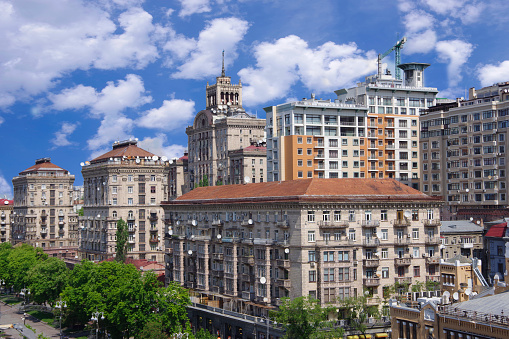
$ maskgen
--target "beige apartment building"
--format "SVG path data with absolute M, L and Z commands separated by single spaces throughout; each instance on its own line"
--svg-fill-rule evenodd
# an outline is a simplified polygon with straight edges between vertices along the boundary
M 506 171 L 507 127 L 509 123 L 509 82 L 505 82 L 477 90 L 471 87 L 468 99 L 433 107 L 421 116 L 421 130 L 420 149 L 422 158 L 422 191 L 429 195 L 443 196 L 446 203 L 442 214 L 445 220 L 476 218 L 474 219 L 494 220 L 509 215 L 505 210 L 507 206 L 507 180 Z
M 0 199 L 0 242 L 11 242 L 11 220 L 13 217 L 13 200 L 5 199 Z
M 35 161 L 35 165 L 28 168 L 12 179 L 14 194 L 13 218 L 11 220 L 12 240 L 13 244 L 23 242 L 41 248 L 50 255 L 61 257 L 75 257 L 78 244 L 78 216 L 73 207 L 73 185 L 75 177 L 66 170 L 52 163 L 50 158 L 42 158 Z
M 206 176 L 209 185 L 226 184 L 231 184 L 231 173 L 229 152 L 250 146 L 254 142 L 262 142 L 265 138 L 265 119 L 259 119 L 247 113 L 242 106 L 242 84 L 233 84 L 230 77 L 225 75 L 224 66 L 221 76 L 216 78 L 216 84 L 206 86 L 206 108 L 197 113 L 192 126 L 185 128 L 188 136 L 188 152 L 189 179 L 187 190 L 194 189 Z
M 360 296 L 367 290 L 376 298 L 382 298 L 384 286 L 439 278 L 439 259 L 438 255 L 441 199 L 428 196 L 392 179 L 305 179 L 299 180 L 207 187 L 200 187 L 172 201 L 163 203 L 166 224 L 167 281 L 175 281 L 192 290 L 192 294 L 200 297 L 195 301 L 241 313 L 259 314 L 278 304 L 282 296 L 292 298 L 307 295 L 320 299 L 322 304 L 336 303 L 337 298 Z
M 117 223 L 120 218 L 127 222 L 129 235 L 127 257 L 134 259 L 145 259 L 160 262 L 164 261 L 164 247 L 163 236 L 164 224 L 163 219 L 164 213 L 159 203 L 168 199 L 167 185 L 168 175 L 168 168 L 166 160 L 138 147 L 136 139 L 130 139 L 125 141 L 115 142 L 111 151 L 83 164 L 82 173 L 84 180 L 84 216 L 80 217 L 80 244 L 79 248 L 81 259 L 100 261 L 114 257 L 116 252 L 116 239 Z
M 173 159 L 169 161 L 168 178 L 168 200 L 172 200 L 186 193 L 190 190 L 189 184 L 188 158 L 188 154 L 186 152 L 182 157 Z
M 442 258 L 447 259 L 461 255 L 470 258 L 477 258 L 482 260 L 486 260 L 486 256 L 484 242 L 485 229 L 481 222 L 477 223 L 469 220 L 454 220 L 450 221 L 442 221 L 442 224 L 440 232 L 441 236 L 441 245 L 440 254 Z
M 230 165 L 230 178 L 229 182 L 234 184 L 263 182 L 266 181 L 266 153 L 267 151 L 265 142 L 259 143 L 256 142 L 245 148 L 229 151 Z
M 267 115 L 267 142 L 268 180 L 272 181 L 308 178 L 393 178 L 419 190 L 420 165 L 419 160 L 419 115 L 424 109 L 435 105 L 437 88 L 424 87 L 424 70 L 429 64 L 410 63 L 398 65 L 404 72 L 405 80 L 398 80 L 389 74 L 366 77 L 365 81 L 352 88 L 335 91 L 337 100 L 317 100 L 314 95 L 307 99 L 265 108 Z

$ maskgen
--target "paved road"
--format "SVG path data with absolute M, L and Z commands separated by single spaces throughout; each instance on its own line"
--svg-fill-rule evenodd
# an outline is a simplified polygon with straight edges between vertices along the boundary
M 25 323 L 37 331 L 35 333 L 23 325 L 23 314 L 18 314 L 19 306 L 12 307 L 0 302 L 0 324 L 13 324 L 15 328 L 4 330 L 4 333 L 11 336 L 11 338 L 23 338 L 23 335 L 29 339 L 37 339 L 37 336 L 42 333 L 44 337 L 53 338 L 59 338 L 59 330 L 52 327 L 41 321 L 36 320 L 32 317 L 28 316 Z

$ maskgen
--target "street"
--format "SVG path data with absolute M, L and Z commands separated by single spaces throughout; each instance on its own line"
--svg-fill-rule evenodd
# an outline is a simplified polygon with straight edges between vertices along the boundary
M 13 328 L 3 330 L 4 334 L 8 335 L 12 338 L 21 338 L 25 337 L 29 339 L 37 339 L 37 336 L 42 333 L 44 337 L 53 338 L 59 338 L 59 329 L 56 329 L 38 320 L 34 322 L 29 315 L 25 321 L 27 325 L 36 330 L 36 334 L 30 329 L 23 325 L 23 314 L 18 314 L 19 305 L 14 306 L 12 307 L 0 302 L 0 325 L 13 324 Z

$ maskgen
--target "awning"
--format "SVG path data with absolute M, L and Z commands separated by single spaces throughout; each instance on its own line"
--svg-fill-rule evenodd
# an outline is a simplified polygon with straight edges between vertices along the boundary
M 375 333 L 375 338 L 388 338 L 388 333 L 377 333 L 376 335 Z

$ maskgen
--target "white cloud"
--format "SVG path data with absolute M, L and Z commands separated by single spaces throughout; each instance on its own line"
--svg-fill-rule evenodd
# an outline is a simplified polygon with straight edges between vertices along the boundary
M 87 141 L 89 150 L 96 150 L 110 144 L 116 140 L 124 140 L 129 138 L 134 125 L 134 121 L 122 114 L 116 113 L 106 115 L 102 121 L 100 126 L 96 134 L 92 138 Z
M 170 100 L 164 100 L 163 104 L 160 108 L 156 108 L 146 111 L 137 121 L 137 125 L 143 127 L 168 131 L 184 128 L 187 123 L 193 118 L 195 105 L 194 101 L 190 101 L 175 99 Z
M 0 116 L 0 125 L 4 123 L 5 119 L 4 118 Z
M 428 53 L 434 49 L 437 39 L 436 33 L 434 29 L 435 19 L 432 15 L 422 10 L 416 9 L 410 11 L 405 15 L 403 20 L 406 30 L 407 41 L 403 47 L 403 54 Z
M 422 0 L 429 8 L 439 14 L 444 15 L 454 11 L 456 11 L 461 8 L 465 4 L 466 0 Z
M 254 47 L 254 54 L 257 61 L 255 66 L 242 69 L 238 73 L 241 77 L 244 85 L 243 92 L 243 101 L 247 106 L 262 103 L 287 96 L 291 86 L 300 80 L 309 89 L 320 93 L 334 90 L 344 86 L 352 85 L 358 78 L 376 71 L 376 55 L 372 52 L 364 52 L 358 49 L 354 43 L 339 45 L 328 42 L 314 49 L 310 48 L 304 40 L 297 36 L 292 35 L 277 40 L 273 43 L 263 42 Z
M 58 110 L 73 109 L 90 108 L 92 113 L 97 116 L 117 113 L 127 108 L 134 108 L 152 102 L 151 96 L 145 95 L 146 92 L 142 78 L 139 75 L 127 74 L 125 80 L 118 80 L 116 83 L 111 81 L 98 93 L 93 87 L 80 85 L 73 88 L 63 90 L 61 93 L 48 96 L 53 103 L 53 108 Z
M 509 60 L 506 60 L 496 65 L 490 64 L 484 65 L 478 68 L 478 78 L 482 86 L 489 86 L 496 83 L 501 82 L 507 81 L 509 78 Z
M 12 190 L 11 186 L 8 181 L 4 178 L 2 174 L 0 172 L 0 198 L 2 198 L 5 196 L 7 196 L 7 198 L 12 198 Z
M 210 0 L 178 0 L 181 4 L 182 8 L 180 12 L 179 11 L 179 16 L 182 17 L 188 16 L 194 14 L 200 13 L 209 12 L 211 11 Z
M 467 61 L 473 50 L 473 44 L 459 40 L 450 40 L 448 41 L 439 41 L 436 45 L 436 50 L 438 54 L 438 60 L 441 62 L 448 63 L 447 70 L 449 83 L 449 87 L 454 88 L 459 84 L 462 79 L 462 75 L 461 73 L 462 67 Z
M 163 49 L 168 51 L 178 60 L 184 63 L 178 67 L 178 71 L 172 75 L 173 78 L 184 79 L 202 79 L 214 75 L 219 76 L 221 69 L 221 53 L 225 49 L 225 67 L 233 63 L 237 55 L 237 44 L 242 40 L 248 29 L 248 22 L 235 18 L 221 18 L 213 20 L 201 31 L 197 40 L 185 38 L 181 36 L 176 37 L 167 42 Z
M 53 86 L 56 80 L 77 69 L 86 70 L 94 67 L 104 69 L 115 69 L 125 67 L 143 68 L 158 57 L 157 44 L 170 30 L 152 23 L 152 16 L 140 8 L 131 8 L 117 15 L 121 8 L 117 7 L 108 12 L 109 5 L 106 1 L 100 2 L 102 9 L 96 2 L 85 2 L 78 0 L 69 0 L 64 2 L 24 0 L 5 0 L 0 3 L 0 43 L 3 47 L 0 56 L 0 105 L 5 106 L 11 105 L 17 100 L 40 94 Z M 118 4 L 131 5 L 139 1 L 115 0 Z
M 174 144 L 170 145 L 165 145 L 167 142 L 167 136 L 162 133 L 156 135 L 156 137 L 147 137 L 142 140 L 138 142 L 138 146 L 159 156 L 165 156 L 170 159 L 177 157 L 179 158 L 183 156 L 185 151 L 187 150 L 187 146 L 183 145 Z
M 54 146 L 54 148 L 64 146 L 68 146 L 74 144 L 68 140 L 68 138 L 75 130 L 79 124 L 80 123 L 75 123 L 63 122 L 62 125 L 61 129 L 55 133 L 55 138 L 51 140 L 51 142 Z

